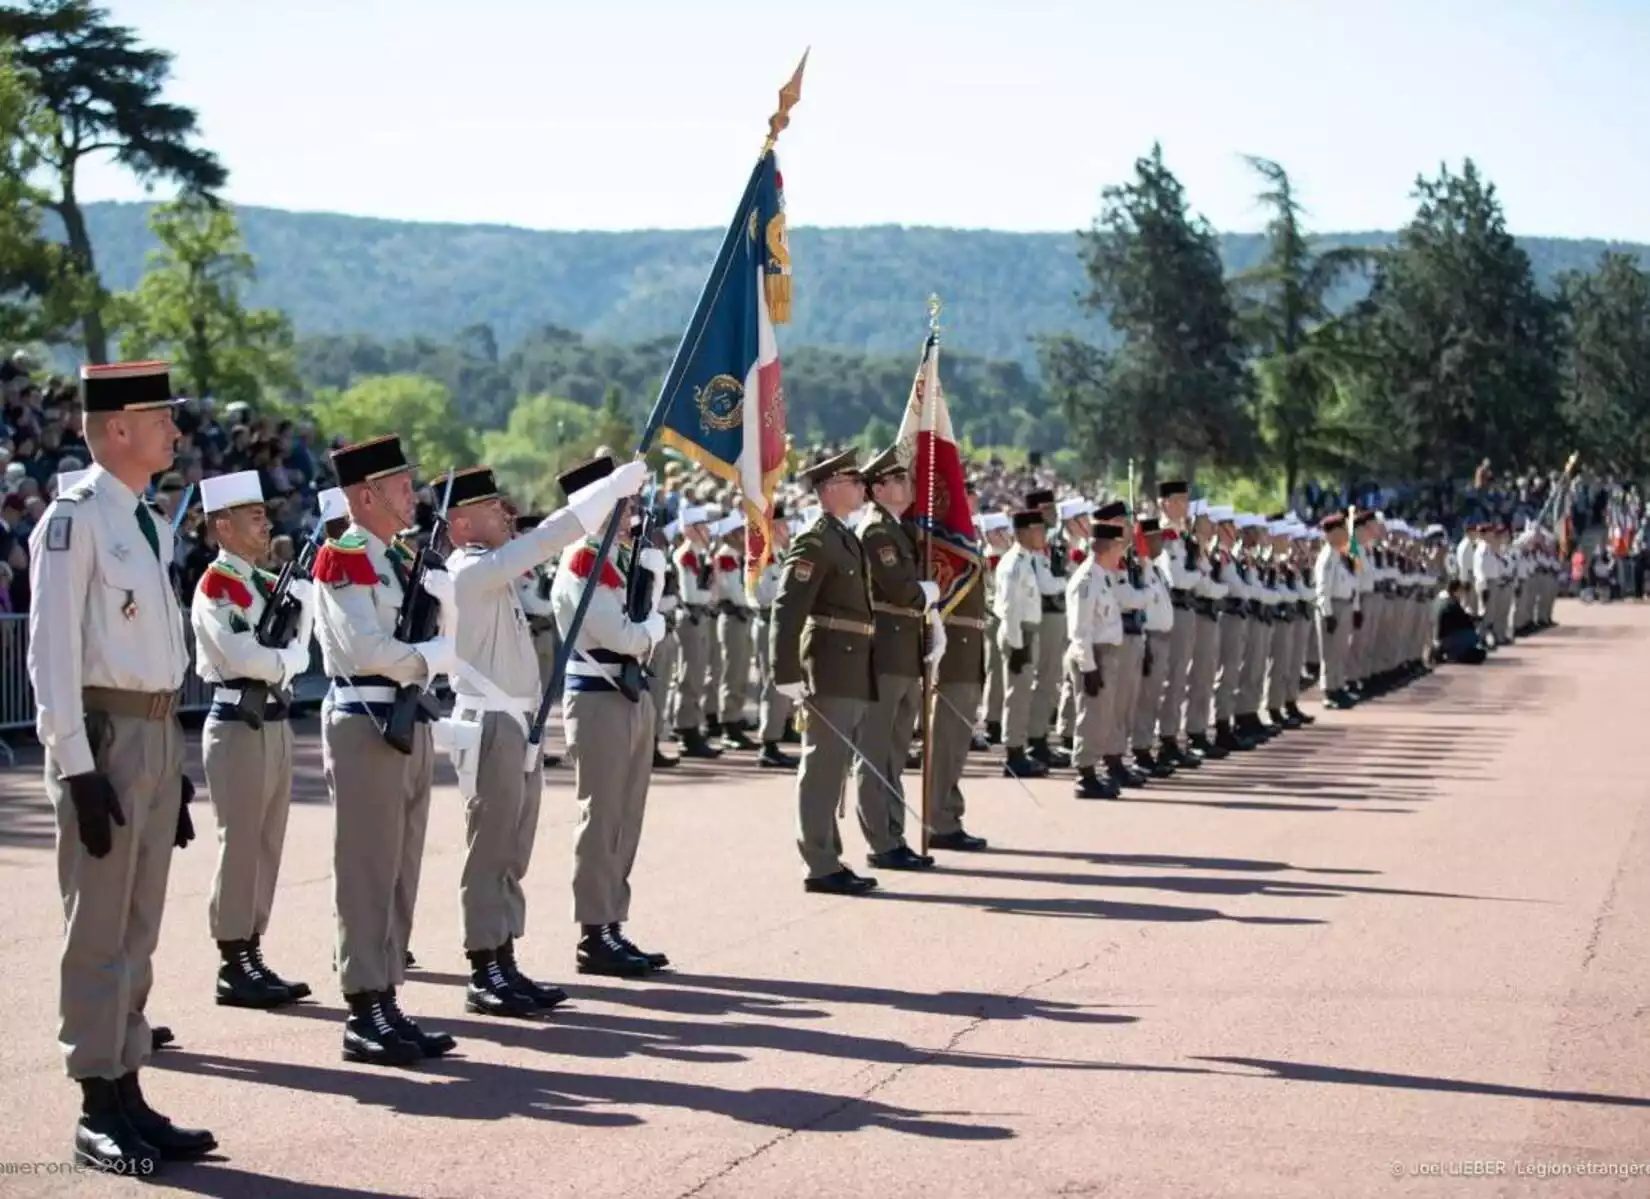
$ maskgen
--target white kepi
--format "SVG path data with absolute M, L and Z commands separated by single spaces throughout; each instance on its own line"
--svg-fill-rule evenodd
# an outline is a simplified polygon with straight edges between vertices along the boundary
M 260 505 L 264 503 L 259 471 L 249 470 L 205 478 L 200 483 L 203 510 L 209 514 L 247 505 Z

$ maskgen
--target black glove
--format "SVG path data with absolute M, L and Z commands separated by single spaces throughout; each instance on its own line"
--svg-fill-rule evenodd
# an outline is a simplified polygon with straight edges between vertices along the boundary
M 1338 627 L 1338 618 L 1333 615 L 1325 616 L 1324 623 L 1325 631 L 1332 636 L 1336 634 Z
M 1010 673 L 1017 675 L 1022 672 L 1029 663 L 1029 649 L 1023 646 L 1009 650 L 1008 667 Z
M 1353 629 L 1358 630 L 1363 627 L 1364 615 L 1362 611 L 1354 611 L 1352 615 L 1353 623 Z
M 107 776 L 95 770 L 64 778 L 76 813 L 79 835 L 82 845 L 93 858 L 104 858 L 112 849 L 112 822 L 124 827 L 126 823 L 116 792 Z
M 181 778 L 181 799 L 174 843 L 177 848 L 185 848 L 196 836 L 189 810 L 189 806 L 193 800 L 195 791 L 192 781 L 186 773 Z
M 1097 666 L 1094 670 L 1082 672 L 1082 682 L 1085 695 L 1091 698 L 1097 697 L 1103 687 L 1103 679 L 1101 670 Z
M 1142 677 L 1151 677 L 1154 661 L 1154 656 L 1149 643 L 1145 648 L 1143 659 Z

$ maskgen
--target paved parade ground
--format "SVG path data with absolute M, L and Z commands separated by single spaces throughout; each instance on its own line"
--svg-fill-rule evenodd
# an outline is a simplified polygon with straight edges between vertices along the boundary
M 1071 799 L 1069 775 L 1021 787 L 976 754 L 967 826 L 993 843 L 989 854 L 946 854 L 928 875 L 881 873 L 882 892 L 862 900 L 803 894 L 790 777 L 757 772 L 750 753 L 658 777 L 649 803 L 630 932 L 677 967 L 653 982 L 587 981 L 573 973 L 568 878 L 573 811 L 568 771 L 551 771 L 539 836 L 523 967 L 570 990 L 573 1001 L 541 1023 L 465 1016 L 456 901 L 463 814 L 445 775 L 433 806 L 405 1010 L 460 1039 L 459 1055 L 407 1072 L 346 1065 L 339 1058 L 341 1006 L 331 971 L 331 823 L 313 728 L 301 738 L 301 774 L 266 957 L 280 972 L 312 983 L 316 999 L 279 1015 L 219 1008 L 210 999 L 217 956 L 205 923 L 215 837 L 208 803 L 193 809 L 201 839 L 176 856 L 149 1015 L 178 1036 L 145 1074 L 145 1092 L 167 1115 L 218 1134 L 218 1160 L 169 1170 L 150 1190 L 261 1198 L 387 1196 L 767 1197 L 1121 1195 L 1125 1196 L 1650 1195 L 1650 739 L 1643 713 L 1650 669 L 1650 607 L 1560 605 L 1560 626 L 1473 668 L 1456 668 L 1262 748 L 1109 802 Z M 0 1036 L 0 1195 L 114 1194 L 138 1184 L 67 1174 L 78 1092 L 64 1077 L 54 1040 L 60 911 L 37 751 L 1 777 Z M 843 830 L 856 869 L 864 855 L 850 806 Z

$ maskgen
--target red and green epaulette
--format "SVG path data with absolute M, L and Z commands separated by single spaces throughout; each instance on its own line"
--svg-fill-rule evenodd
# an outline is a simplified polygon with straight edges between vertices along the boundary
M 225 601 L 242 610 L 249 612 L 253 605 L 253 594 L 249 582 L 224 561 L 218 560 L 211 564 L 201 578 L 198 589 L 203 596 L 214 601 Z
M 369 558 L 366 535 L 351 530 L 338 539 L 328 539 L 317 553 L 312 568 L 312 577 L 317 584 L 336 586 L 351 584 L 371 587 L 377 585 L 380 580 Z

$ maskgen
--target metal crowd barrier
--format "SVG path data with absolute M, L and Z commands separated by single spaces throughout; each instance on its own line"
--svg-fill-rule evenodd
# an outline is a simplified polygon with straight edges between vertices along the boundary
M 36 718 L 35 702 L 27 667 L 28 618 L 26 614 L 0 614 L 0 757 L 8 765 L 15 764 L 15 755 L 7 739 L 13 733 L 34 731 Z M 194 641 L 192 629 L 186 623 L 184 629 L 192 666 L 186 674 L 180 713 L 203 714 L 210 709 L 212 687 L 200 679 L 193 669 Z M 328 682 L 322 670 L 318 645 L 312 642 L 310 670 L 295 681 L 294 698 L 297 705 L 318 705 L 326 693 Z

